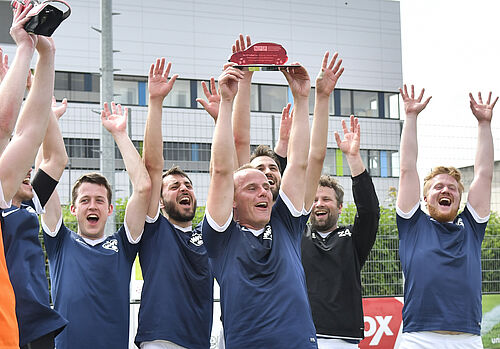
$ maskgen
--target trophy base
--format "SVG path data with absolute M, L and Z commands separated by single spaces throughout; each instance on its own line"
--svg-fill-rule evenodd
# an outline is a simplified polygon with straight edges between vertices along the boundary
M 248 65 L 234 65 L 234 68 L 236 68 L 240 69 L 244 71 L 278 71 L 283 69 L 284 68 L 294 67 L 298 67 L 298 65 L 284 65 L 264 64 L 252 64 Z

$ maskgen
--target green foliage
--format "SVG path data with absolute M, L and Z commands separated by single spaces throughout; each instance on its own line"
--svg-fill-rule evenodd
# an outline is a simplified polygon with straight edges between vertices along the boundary
M 496 212 L 492 212 L 487 226 L 484 240 L 483 240 L 481 257 L 482 261 L 482 289 L 483 293 L 500 293 L 500 234 L 499 236 L 500 228 L 500 215 Z

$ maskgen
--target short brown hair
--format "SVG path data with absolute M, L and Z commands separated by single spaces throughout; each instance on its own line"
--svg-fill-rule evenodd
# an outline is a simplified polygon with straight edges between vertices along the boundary
M 275 162 L 278 167 L 278 168 L 281 173 L 281 169 L 280 162 L 276 154 L 269 146 L 265 145 L 259 145 L 250 156 L 250 164 L 256 157 L 266 156 L 270 158 Z
M 342 187 L 334 177 L 327 175 L 321 175 L 319 182 L 319 186 L 326 187 L 328 187 L 334 189 L 337 203 L 337 207 L 340 207 L 343 203 L 344 192 Z
M 91 172 L 93 173 L 88 173 L 81 176 L 74 184 L 72 188 L 72 204 L 74 205 L 76 201 L 78 194 L 78 190 L 80 186 L 84 183 L 90 183 L 104 186 L 107 192 L 108 205 L 112 204 L 111 203 L 112 195 L 112 191 L 109 183 L 105 177 L 99 173 L 95 172 Z
M 458 184 L 459 193 L 461 196 L 464 190 L 464 186 L 461 180 L 461 172 L 456 168 L 451 166 L 447 167 L 443 166 L 438 166 L 433 168 L 432 168 L 431 172 L 424 178 L 423 195 L 426 196 L 430 188 L 432 182 L 431 181 L 434 177 L 440 174 L 446 174 L 452 176 L 456 180 Z
M 191 184 L 192 186 L 192 182 L 188 175 L 178 166 L 177 165 L 173 165 L 173 166 L 162 174 L 162 182 L 164 178 L 170 175 L 179 175 L 187 179 Z M 160 195 L 162 195 L 163 189 L 163 184 L 161 187 Z

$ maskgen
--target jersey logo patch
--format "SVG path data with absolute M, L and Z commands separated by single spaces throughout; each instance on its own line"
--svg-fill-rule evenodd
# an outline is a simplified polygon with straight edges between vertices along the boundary
M 266 225 L 265 230 L 264 230 L 262 239 L 265 240 L 271 240 L 272 242 L 272 230 L 270 224 Z
M 461 217 L 460 216 L 457 220 L 456 225 L 463 227 L 464 227 L 464 225 L 463 221 Z
M 116 252 L 120 251 L 119 250 L 117 244 L 118 246 L 118 242 L 117 239 L 113 239 L 105 242 L 102 246 L 103 248 L 115 251 Z
M 32 207 L 31 206 L 27 206 L 26 209 L 29 213 L 36 214 L 37 214 L 36 210 Z
M 342 230 L 337 233 L 339 237 L 343 237 L 350 236 L 348 237 L 352 236 L 352 234 L 349 229 L 345 228 L 347 229 Z
M 20 208 L 18 208 L 7 212 L 3 211 L 2 212 L 2 217 L 6 217 L 11 214 L 20 210 Z
M 193 232 L 189 241 L 191 243 L 196 246 L 200 246 L 203 245 L 202 234 L 198 232 Z

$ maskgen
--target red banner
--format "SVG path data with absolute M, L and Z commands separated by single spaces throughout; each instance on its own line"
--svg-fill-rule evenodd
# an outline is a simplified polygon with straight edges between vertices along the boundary
M 403 301 L 402 297 L 385 297 L 383 298 L 363 298 L 363 304 L 365 328 L 365 338 L 359 345 L 361 349 L 393 349 L 398 347 L 398 338 L 402 329 L 402 315 Z

